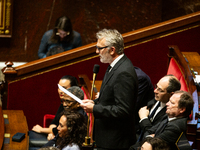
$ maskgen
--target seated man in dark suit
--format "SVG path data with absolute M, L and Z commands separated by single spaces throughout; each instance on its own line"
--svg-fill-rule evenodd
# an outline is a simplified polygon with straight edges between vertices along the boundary
M 187 120 L 189 115 L 190 115 L 193 108 L 194 102 L 191 95 L 187 92 L 183 91 L 176 91 L 172 96 L 167 104 L 166 103 L 167 108 L 166 112 L 167 116 L 163 121 L 149 129 L 144 133 L 144 137 L 150 136 L 153 137 L 157 137 L 165 141 L 169 145 L 172 150 L 177 149 L 176 145 L 175 144 L 177 140 L 183 131 L 185 134 L 187 127 Z
M 148 102 L 147 106 L 141 108 L 138 113 L 140 118 L 139 124 L 141 131 L 141 132 L 139 135 L 138 141 L 142 141 L 140 140 L 143 139 L 143 133 L 148 129 L 160 122 L 162 117 L 165 115 L 166 109 L 166 104 L 169 100 L 169 99 L 173 94 L 175 91 L 180 90 L 181 85 L 179 81 L 175 76 L 171 75 L 167 75 L 162 78 L 161 78 L 157 84 L 157 88 L 154 90 L 155 96 L 155 98 Z
M 134 66 L 136 74 L 138 78 L 138 93 L 136 105 L 136 112 L 135 116 L 136 132 L 139 128 L 139 121 L 140 119 L 138 113 L 139 109 L 147 105 L 148 102 L 154 98 L 154 88 L 152 83 L 151 80 L 148 75 L 139 68 Z
M 182 91 L 176 91 L 171 97 L 169 101 L 166 104 L 167 108 L 166 109 L 166 113 L 161 120 L 163 120 L 161 122 L 153 126 L 144 133 L 144 138 L 149 137 L 155 137 L 159 138 L 163 140 L 169 145 L 171 150 L 177 150 L 176 142 L 181 134 L 186 132 L 187 126 L 187 120 L 189 115 L 190 115 L 193 108 L 194 102 L 191 96 L 188 92 Z M 139 147 L 139 142 L 136 143 L 136 144 L 130 147 L 130 150 L 137 149 L 138 145 Z
M 137 131 L 139 128 L 139 121 L 140 119 L 138 113 L 139 109 L 147 105 L 147 104 L 150 100 L 154 99 L 154 89 L 153 85 L 149 76 L 139 68 L 134 66 L 136 74 L 138 78 L 138 91 L 137 100 L 135 108 L 136 108 L 135 115 L 135 127 L 136 131 L 138 132 L 140 131 Z M 99 91 L 98 93 L 95 98 L 98 98 L 99 94 Z

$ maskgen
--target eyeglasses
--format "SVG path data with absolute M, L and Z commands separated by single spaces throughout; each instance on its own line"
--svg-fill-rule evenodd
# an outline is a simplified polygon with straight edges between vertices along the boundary
M 102 47 L 98 47 L 96 44 L 96 47 L 98 50 L 99 51 L 105 48 L 110 47 L 108 46 Z
M 71 32 L 67 32 L 63 33 L 57 32 L 56 35 L 64 36 L 68 36 L 70 33 Z

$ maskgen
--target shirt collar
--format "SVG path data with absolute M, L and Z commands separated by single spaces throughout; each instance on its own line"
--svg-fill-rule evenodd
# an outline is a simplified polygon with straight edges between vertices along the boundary
M 160 108 L 161 106 L 162 108 L 166 106 L 166 103 L 161 102 L 160 104 Z
M 168 120 L 169 122 L 173 120 L 177 119 L 177 117 L 169 118 L 168 116 Z
M 109 65 L 113 68 L 118 61 L 125 55 L 123 54 L 122 54 L 118 56 L 118 57 Z

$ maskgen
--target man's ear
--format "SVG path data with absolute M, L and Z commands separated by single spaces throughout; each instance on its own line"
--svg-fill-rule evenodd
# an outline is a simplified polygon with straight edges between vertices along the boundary
M 171 92 L 170 95 L 170 97 L 175 93 L 173 92 Z
M 111 54 L 109 55 L 114 55 L 115 53 L 115 49 L 116 51 L 115 47 L 111 47 L 109 53 Z
M 180 113 L 183 114 L 186 110 L 186 108 L 184 107 L 182 108 L 178 108 L 180 109 Z

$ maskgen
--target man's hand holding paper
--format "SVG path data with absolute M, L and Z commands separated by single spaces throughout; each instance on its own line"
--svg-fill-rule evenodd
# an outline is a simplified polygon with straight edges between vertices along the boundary
M 82 100 L 82 104 L 80 105 L 84 110 L 86 113 L 93 113 L 94 101 L 92 100 L 86 99 L 88 100 Z

